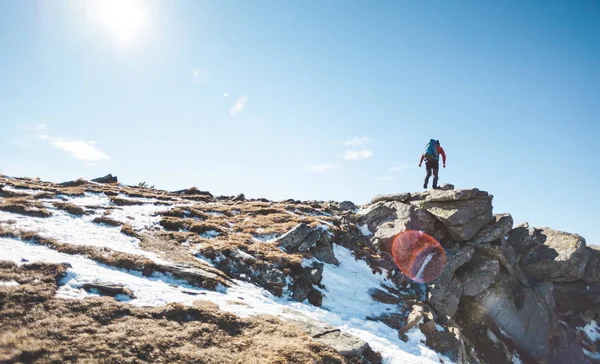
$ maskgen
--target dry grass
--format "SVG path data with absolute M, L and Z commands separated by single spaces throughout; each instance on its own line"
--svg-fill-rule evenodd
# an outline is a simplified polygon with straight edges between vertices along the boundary
M 118 302 L 108 297 L 93 298 L 82 300 L 66 300 L 54 298 L 57 281 L 65 271 L 65 267 L 59 265 L 35 264 L 19 267 L 11 263 L 0 263 L 0 280 L 15 280 L 21 284 L 16 287 L 0 287 L 0 326 L 4 329 L 0 333 L 0 362 L 48 362 L 85 361 L 183 363 L 345 363 L 344 358 L 326 346 L 317 343 L 295 326 L 272 317 L 266 316 L 243 319 L 218 310 L 215 304 L 197 300 L 190 308 L 177 303 L 155 308 L 140 308 Z
M 0 201 L 0 210 L 34 217 L 48 217 L 52 215 L 51 212 L 46 209 L 43 204 L 33 199 L 31 195 L 26 196 L 28 197 L 20 197 L 6 198 Z
M 0 236 L 16 238 L 37 243 L 48 247 L 62 253 L 74 255 L 81 255 L 100 263 L 122 269 L 139 271 L 145 276 L 149 276 L 156 272 L 165 273 L 169 273 L 178 278 L 182 279 L 195 286 L 215 290 L 219 284 L 225 286 L 229 286 L 229 278 L 218 270 L 214 269 L 195 261 L 190 258 L 191 266 L 198 269 L 198 274 L 191 276 L 187 274 L 182 274 L 176 269 L 158 264 L 148 258 L 138 255 L 127 253 L 113 251 L 107 248 L 101 248 L 92 246 L 74 245 L 61 243 L 53 239 L 41 236 L 34 232 L 26 232 L 0 226 Z M 161 242 L 166 246 L 168 246 L 168 242 Z
M 64 210 L 65 211 L 71 214 L 79 216 L 86 214 L 86 210 L 83 208 L 74 204 L 66 202 L 53 202 L 52 204 L 58 209 Z
M 123 223 L 119 221 L 115 220 L 111 218 L 106 215 L 102 215 L 104 216 L 100 216 L 93 219 L 92 222 L 99 224 L 104 224 L 106 225 L 115 227 L 123 225 Z

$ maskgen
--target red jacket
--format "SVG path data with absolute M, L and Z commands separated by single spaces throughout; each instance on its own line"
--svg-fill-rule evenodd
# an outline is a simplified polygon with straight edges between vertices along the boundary
M 436 149 L 437 149 L 438 154 L 441 154 L 442 156 L 443 164 L 446 164 L 446 155 L 444 149 L 440 146 L 438 145 Z M 425 157 L 424 153 L 423 155 L 422 153 L 419 164 L 421 164 L 423 161 Z

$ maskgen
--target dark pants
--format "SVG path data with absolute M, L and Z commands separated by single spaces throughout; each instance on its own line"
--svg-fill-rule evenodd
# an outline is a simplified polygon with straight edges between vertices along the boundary
M 437 160 L 434 160 L 430 161 L 426 161 L 426 167 L 427 173 L 424 182 L 424 187 L 426 188 L 428 184 L 429 179 L 433 171 L 433 189 L 437 188 L 438 179 L 439 165 L 439 161 Z

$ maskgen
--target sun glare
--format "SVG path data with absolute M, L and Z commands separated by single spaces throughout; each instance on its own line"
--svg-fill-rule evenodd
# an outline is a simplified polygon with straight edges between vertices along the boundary
M 130 46 L 133 42 L 140 38 L 147 31 L 149 20 L 149 11 L 147 2 L 143 0 L 91 0 L 88 4 L 88 10 L 89 14 L 97 26 L 110 34 L 115 40 L 119 46 L 124 47 Z

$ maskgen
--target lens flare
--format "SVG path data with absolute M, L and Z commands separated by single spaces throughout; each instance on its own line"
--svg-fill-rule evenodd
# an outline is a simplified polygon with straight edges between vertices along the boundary
M 392 245 L 392 253 L 395 263 L 404 274 L 413 280 L 420 283 L 428 283 L 434 281 L 442 272 L 446 264 L 447 259 L 445 251 L 438 241 L 429 235 L 421 231 L 408 230 L 395 236 Z

